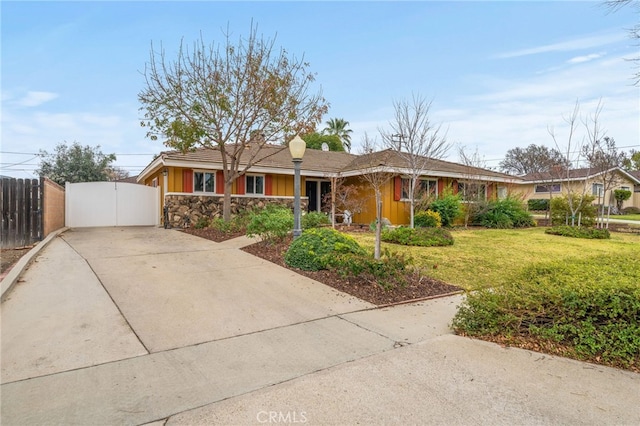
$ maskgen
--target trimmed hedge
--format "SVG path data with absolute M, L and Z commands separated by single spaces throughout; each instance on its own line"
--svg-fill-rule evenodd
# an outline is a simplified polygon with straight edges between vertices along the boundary
M 529 211 L 547 211 L 549 208 L 550 200 L 548 199 L 529 199 L 527 203 Z
M 457 333 L 478 337 L 501 337 L 508 340 L 532 339 L 545 348 L 557 348 L 560 343 L 560 353 L 580 359 L 594 360 L 617 366 L 640 368 L 640 278 L 640 251 L 630 251 L 629 256 L 603 255 L 566 261 L 546 262 L 528 267 L 503 286 L 469 293 L 453 320 L 453 326 Z
M 610 239 L 610 233 L 608 229 L 604 229 L 583 227 L 574 227 L 565 225 L 561 225 L 546 229 L 545 232 L 546 234 L 557 235 L 576 238 L 591 239 Z
M 417 228 L 399 227 L 394 229 L 388 229 L 383 231 L 381 237 L 382 241 L 392 243 L 413 246 L 420 246 L 425 247 L 454 245 L 454 238 L 448 230 L 441 228 Z

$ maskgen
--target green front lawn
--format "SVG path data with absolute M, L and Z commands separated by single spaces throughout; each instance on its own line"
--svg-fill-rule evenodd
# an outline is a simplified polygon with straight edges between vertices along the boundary
M 628 257 L 634 251 L 640 250 L 640 235 L 612 233 L 611 240 L 587 240 L 549 235 L 544 233 L 544 227 L 516 230 L 473 229 L 452 231 L 455 242 L 453 246 L 441 247 L 411 247 L 382 243 L 383 248 L 410 254 L 428 275 L 469 290 L 497 286 L 508 282 L 518 273 L 528 266 L 549 261 L 561 261 L 607 254 L 618 255 L 623 258 Z M 359 234 L 351 234 L 368 250 L 373 250 L 374 238 L 373 233 Z M 630 268 L 640 268 L 638 264 L 629 264 Z
M 628 214 L 630 215 L 612 216 L 611 217 L 611 218 L 625 220 L 640 221 L 640 214 Z

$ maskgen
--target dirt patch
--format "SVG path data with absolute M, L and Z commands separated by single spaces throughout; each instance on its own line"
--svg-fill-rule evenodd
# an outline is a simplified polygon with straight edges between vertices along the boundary
M 291 237 L 278 244 L 271 244 L 260 242 L 245 247 L 241 250 L 291 270 L 297 273 L 379 306 L 404 302 L 448 294 L 462 290 L 460 288 L 416 273 L 406 275 L 407 285 L 389 290 L 385 290 L 377 283 L 361 276 L 346 278 L 341 277 L 335 272 L 326 270 L 318 271 L 305 271 L 288 267 L 284 261 L 284 256 L 291 242 Z M 186 233 L 219 242 L 242 235 L 242 231 L 237 235 L 222 232 L 212 228 L 198 229 L 185 229 Z M 367 232 L 364 228 L 357 227 L 347 230 L 353 232 Z
M 33 246 L 20 248 L 10 249 L 0 249 L 0 273 L 4 273 L 9 271 L 20 259 L 23 256 L 29 252 Z

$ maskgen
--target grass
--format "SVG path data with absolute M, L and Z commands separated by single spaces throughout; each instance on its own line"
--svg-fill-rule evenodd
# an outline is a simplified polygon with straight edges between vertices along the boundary
M 610 254 L 629 257 L 633 250 L 640 250 L 640 235 L 612 233 L 611 240 L 585 240 L 544 234 L 544 227 L 516 230 L 473 229 L 452 231 L 455 242 L 453 246 L 443 247 L 411 247 L 382 243 L 389 251 L 410 254 L 427 275 L 470 290 L 497 286 L 508 282 L 526 267 L 542 262 L 571 260 L 591 256 Z M 374 234 L 352 234 L 361 245 L 372 252 L 374 243 Z M 640 264 L 628 266 L 640 269 Z
M 635 221 L 640 221 L 640 214 L 628 214 L 630 215 L 615 216 L 611 216 L 611 218 L 615 219 L 619 219 Z

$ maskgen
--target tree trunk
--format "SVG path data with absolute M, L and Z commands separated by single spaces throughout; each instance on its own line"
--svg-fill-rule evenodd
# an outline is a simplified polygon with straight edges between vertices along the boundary
M 231 201 L 232 181 L 225 180 L 224 190 L 223 203 L 223 219 L 226 223 L 231 220 Z
M 379 260 L 381 256 L 381 240 L 382 218 L 382 203 L 380 191 L 376 191 L 376 233 L 375 238 L 374 259 Z

